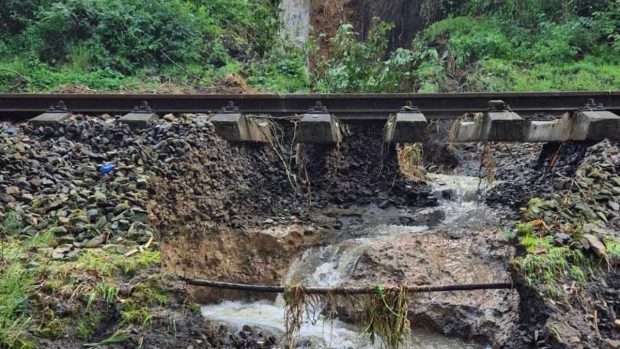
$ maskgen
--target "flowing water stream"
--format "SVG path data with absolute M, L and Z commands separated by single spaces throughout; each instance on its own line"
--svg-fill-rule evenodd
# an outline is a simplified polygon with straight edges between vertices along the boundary
M 475 201 L 476 193 L 480 190 L 478 178 L 456 176 L 436 175 L 431 178 L 436 194 L 440 197 L 439 206 L 415 212 L 398 209 L 381 210 L 375 207 L 368 208 L 364 217 L 364 228 L 357 227 L 343 232 L 343 238 L 331 245 L 308 249 L 290 267 L 283 284 L 302 284 L 308 287 L 331 287 L 338 286 L 344 277 L 351 272 L 366 246 L 375 240 L 398 234 L 412 235 L 430 230 L 429 225 L 395 225 L 389 223 L 390 218 L 440 214 L 432 223 L 435 227 L 450 226 L 451 231 L 461 229 L 480 229 L 497 223 L 497 217 L 492 209 Z M 275 302 L 263 301 L 250 302 L 232 301 L 202 306 L 202 314 L 213 321 L 222 322 L 236 329 L 246 325 L 253 325 L 280 333 L 284 332 L 284 303 L 280 295 Z M 359 327 L 336 320 L 326 322 L 304 323 L 299 337 L 309 339 L 312 348 L 372 348 L 367 335 L 362 334 Z M 415 349 L 482 349 L 486 346 L 415 329 L 403 347 Z

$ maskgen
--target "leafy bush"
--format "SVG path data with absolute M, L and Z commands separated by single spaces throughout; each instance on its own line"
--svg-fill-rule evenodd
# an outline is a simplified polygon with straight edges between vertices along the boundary
M 437 53 L 434 49 L 412 50 L 400 48 L 392 52 L 388 52 L 388 41 L 386 35 L 394 26 L 391 24 L 375 20 L 372 28 L 369 32 L 367 41 L 363 42 L 358 40 L 358 35 L 351 25 L 342 25 L 331 42 L 329 59 L 325 60 L 315 59 L 317 63 L 315 70 L 316 89 L 322 92 L 413 92 L 422 84 L 426 90 L 433 90 L 440 77 L 442 68 L 437 64 L 438 58 Z
M 135 0 L 69 0 L 65 1 L 35 0 L 20 1 L 10 0 L 0 5 L 0 14 L 9 20 L 3 22 L 5 33 L 10 34 L 3 39 L 8 48 L 0 47 L 0 52 L 7 51 L 31 53 L 29 59 L 35 58 L 43 63 L 60 66 L 66 63 L 78 63 L 87 68 L 109 68 L 125 73 L 133 73 L 139 68 L 147 67 L 153 69 L 163 65 L 202 63 L 211 63 L 222 66 L 229 60 L 229 47 L 232 54 L 242 54 L 244 44 L 247 50 L 254 48 L 263 52 L 275 37 L 277 24 L 271 3 L 267 0 L 153 0 L 149 1 Z
M 91 89 L 157 91 L 162 84 L 173 84 L 195 88 L 207 87 L 227 76 L 234 75 L 260 90 L 279 92 L 408 92 L 619 89 L 618 68 L 620 60 L 620 2 L 616 0 L 506 0 L 445 0 L 420 2 L 428 27 L 416 35 L 411 46 L 390 51 L 387 37 L 395 26 L 375 20 L 364 42 L 351 24 L 343 24 L 325 48 L 312 43 L 308 47 L 300 48 L 279 39 L 276 5 L 272 0 L 5 0 L 0 3 L 0 90 L 6 92 L 64 90 L 63 85 L 83 85 Z
M 310 85 L 310 74 L 307 62 L 307 56 L 304 50 L 298 46 L 280 42 L 273 47 L 262 59 L 252 62 L 247 68 L 245 72 L 249 79 L 249 83 L 253 86 L 265 91 L 282 93 L 289 92 L 308 92 Z
M 503 24 L 498 21 L 493 19 L 487 20 L 473 21 L 468 17 L 456 17 L 441 21 L 429 27 L 417 41 L 419 47 L 430 44 L 430 45 L 446 43 L 447 48 L 456 59 L 459 64 L 467 64 L 488 57 L 503 58 L 509 56 L 512 48 L 512 43 L 502 31 L 498 30 Z
M 107 67 L 129 72 L 138 67 L 150 64 L 160 64 L 170 60 L 184 62 L 194 62 L 199 60 L 205 49 L 201 30 L 206 24 L 203 18 L 195 14 L 193 6 L 178 0 L 154 0 L 146 2 L 137 0 L 122 1 L 116 0 L 71 0 L 60 3 L 55 3 L 48 9 L 41 11 L 37 23 L 28 34 L 37 37 L 36 49 L 39 57 L 42 61 L 49 63 L 63 62 L 75 47 L 74 56 L 86 50 L 90 62 L 98 66 Z

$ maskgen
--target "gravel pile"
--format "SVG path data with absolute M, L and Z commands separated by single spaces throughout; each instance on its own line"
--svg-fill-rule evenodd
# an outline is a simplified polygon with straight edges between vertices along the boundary
M 583 160 L 590 144 L 579 142 L 571 142 L 562 144 L 549 143 L 544 145 L 538 144 L 497 144 L 492 149 L 495 162 L 499 164 L 496 168 L 494 178 L 501 182 L 489 192 L 486 201 L 490 204 L 498 204 L 508 206 L 515 209 L 525 206 L 532 197 L 547 199 L 560 189 L 560 179 L 574 176 L 578 166 Z
M 132 130 L 109 116 L 95 117 L 78 116 L 59 128 L 41 127 L 34 129 L 27 125 L 12 126 L 4 123 L 0 129 L 0 200 L 4 207 L 0 213 L 5 224 L 5 234 L 20 235 L 30 235 L 49 229 L 58 237 L 61 244 L 53 252 L 54 259 L 73 258 L 81 249 L 98 247 L 107 244 L 118 248 L 120 253 L 129 248 L 126 241 L 144 245 L 153 235 L 146 207 L 148 196 L 148 182 L 160 172 L 166 171 L 171 162 L 184 160 L 191 149 L 202 145 L 209 131 L 208 125 L 204 119 L 196 119 L 191 122 L 163 122 L 143 130 Z
M 78 115 L 59 127 L 39 127 L 34 129 L 29 125 L 0 124 L 0 201 L 3 205 L 0 217 L 10 229 L 5 229 L 5 234 L 28 236 L 50 228 L 62 243 L 54 251 L 54 259 L 74 258 L 81 249 L 111 245 L 122 253 L 132 244 L 146 244 L 156 231 L 163 234 L 185 225 L 188 231 L 202 233 L 216 229 L 222 225 L 235 228 L 246 228 L 262 224 L 267 220 L 287 222 L 307 218 L 308 193 L 312 196 L 311 207 L 318 208 L 334 205 L 347 206 L 377 202 L 380 206 L 431 203 L 428 187 L 407 182 L 399 175 L 395 155 L 382 147 L 380 130 L 352 129 L 353 138 L 339 149 L 311 146 L 301 149 L 290 146 L 290 128 L 279 144 L 230 144 L 215 135 L 212 126 L 205 117 L 195 116 L 178 118 L 168 115 L 162 121 L 143 129 L 132 129 L 109 116 L 90 117 Z M 296 163 L 302 153 L 305 167 Z M 306 170 L 310 181 L 305 180 Z

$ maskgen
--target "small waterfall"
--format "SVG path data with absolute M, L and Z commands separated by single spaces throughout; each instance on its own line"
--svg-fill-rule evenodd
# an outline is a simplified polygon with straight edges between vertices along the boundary
M 330 245 L 311 248 L 305 251 L 300 258 L 292 263 L 282 283 L 287 284 L 299 283 L 311 287 L 336 287 L 351 272 L 367 245 L 378 239 L 399 234 L 412 235 L 430 230 L 428 225 L 395 225 L 382 220 L 391 215 L 410 216 L 410 211 L 397 209 L 394 213 L 372 207 L 367 209 L 367 216 L 375 216 L 364 227 L 355 229 L 354 233 L 341 241 Z M 442 196 L 439 207 L 422 210 L 417 213 L 435 210 L 443 210 L 444 216 L 439 225 L 454 227 L 475 229 L 486 224 L 495 224 L 496 217 L 492 209 L 481 203 L 476 202 L 479 183 L 477 178 L 471 177 L 440 175 L 430 175 L 435 193 Z M 283 334 L 285 308 L 283 298 L 280 294 L 274 302 L 264 301 L 249 302 L 237 301 L 202 306 L 202 313 L 205 317 L 215 321 L 225 322 L 237 329 L 246 324 L 257 325 Z M 360 333 L 360 329 L 356 326 L 335 319 L 331 321 L 305 321 L 300 332 L 301 338 L 312 339 L 312 348 L 329 348 L 339 349 L 360 348 L 371 349 L 380 348 L 381 344 L 371 345 L 367 335 Z M 418 349 L 478 349 L 487 347 L 474 343 L 468 343 L 456 338 L 447 338 L 431 332 L 416 331 L 415 335 L 406 337 L 404 347 Z
M 284 39 L 291 40 L 304 44 L 308 39 L 310 31 L 310 0 L 282 0 L 280 4 L 280 34 Z

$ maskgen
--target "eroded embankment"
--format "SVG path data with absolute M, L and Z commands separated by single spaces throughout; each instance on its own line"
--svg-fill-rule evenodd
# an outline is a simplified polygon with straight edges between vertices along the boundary
M 436 203 L 428 199 L 427 189 L 418 195 L 419 186 L 399 176 L 394 155 L 384 149 L 378 133 L 370 129 L 353 129 L 353 135 L 338 149 L 321 147 L 283 148 L 278 156 L 272 146 L 227 145 L 235 151 L 252 150 L 243 156 L 260 158 L 271 154 L 270 167 L 251 167 L 250 173 L 274 172 L 283 175 L 278 178 L 288 184 L 281 192 L 262 193 L 262 185 L 256 186 L 252 194 L 257 198 L 268 198 L 270 208 L 287 206 L 284 214 L 265 211 L 242 204 L 237 207 L 247 217 L 261 217 L 244 226 L 216 223 L 211 216 L 195 211 L 189 223 L 172 215 L 175 204 L 155 208 L 155 212 L 166 212 L 167 222 L 159 224 L 166 231 L 186 223 L 188 235 L 181 232 L 163 244 L 171 247 L 169 270 L 194 277 L 259 284 L 276 284 L 288 281 L 294 261 L 310 260 L 316 255 L 328 259 L 324 264 L 312 267 L 310 278 L 298 278 L 301 282 L 326 281 L 326 274 L 348 270 L 340 282 L 395 283 L 487 282 L 498 279 L 509 280 L 511 272 L 520 296 L 500 291 L 415 299 L 410 313 L 412 322 L 447 334 L 481 340 L 497 347 L 552 346 L 604 343 L 595 338 L 595 328 L 580 331 L 569 339 L 561 338 L 562 333 L 576 333 L 571 328 L 588 327 L 588 321 L 580 315 L 570 319 L 560 316 L 564 308 L 540 292 L 533 292 L 531 286 L 507 263 L 513 256 L 508 233 L 514 228 L 499 221 L 484 228 L 470 224 L 485 212 L 468 212 L 464 225 L 451 219 L 456 211 L 447 208 L 442 212 L 421 212 L 410 217 L 400 215 L 398 225 L 406 226 L 444 220 L 449 223 L 441 230 L 421 235 L 398 235 L 381 238 L 360 249 L 352 269 L 345 268 L 340 260 L 329 260 L 331 253 L 351 255 L 348 245 L 339 245 L 335 252 L 321 247 L 343 241 L 343 236 L 368 238 L 348 225 L 352 216 L 363 215 L 369 204 L 412 208 Z M 519 218 L 518 208 L 534 197 L 551 198 L 578 170 L 591 144 L 563 144 L 557 152 L 552 145 L 476 145 L 448 147 L 434 143 L 426 147 L 427 168 L 446 169 L 502 181 L 492 189 L 483 184 L 470 200 L 485 192 L 489 195 L 486 200 L 494 205 L 508 205 L 514 209 L 499 208 L 499 216 Z M 581 290 L 600 289 L 613 304 L 616 300 L 602 279 L 614 279 L 613 274 L 603 274 L 593 285 L 580 286 Z M 181 202 L 191 198 L 199 181 L 190 184 L 188 191 L 172 190 Z M 215 235 L 199 237 L 201 223 L 216 226 Z M 611 307 L 605 307 L 602 329 L 616 318 Z M 454 193 L 442 189 L 434 194 L 435 198 L 454 198 Z M 326 209 L 346 207 L 355 211 L 342 211 L 338 214 L 326 214 Z M 199 295 L 205 300 L 213 300 L 213 290 L 201 290 Z M 338 317 L 355 321 L 356 315 L 343 310 Z M 597 295 L 591 292 L 583 304 L 589 309 Z M 160 202 L 168 194 L 167 187 L 160 184 Z M 449 226 L 458 223 L 462 231 L 456 234 Z M 200 168 L 196 168 L 190 178 L 200 178 Z M 312 197 L 312 215 L 308 209 L 308 194 Z M 282 205 L 282 194 L 293 206 Z M 612 324 L 608 340 L 616 337 Z M 211 187 L 209 193 L 227 190 Z M 181 181 L 172 187 L 187 188 Z M 582 241 L 578 233 L 574 233 L 575 242 Z M 372 225 L 362 225 L 357 229 L 372 228 Z M 219 254 L 214 248 L 231 252 Z M 583 251 L 589 255 L 591 251 L 587 245 Z M 229 205 L 232 215 L 237 206 Z M 209 197 L 205 192 L 197 200 Z M 464 206 L 458 200 L 453 207 Z M 225 262 L 228 254 L 234 262 Z M 265 160 L 251 164 L 266 164 Z M 559 337 L 553 333 L 561 330 Z
M 162 234 L 162 263 L 167 271 L 188 277 L 253 284 L 274 285 L 290 282 L 324 285 L 366 284 L 371 286 L 378 283 L 419 284 L 493 282 L 510 280 L 506 261 L 512 255 L 511 248 L 504 243 L 502 253 L 493 252 L 493 242 L 485 240 L 481 225 L 463 225 L 473 231 L 462 236 L 432 232 L 420 236 L 410 235 L 411 227 L 429 224 L 436 212 L 400 214 L 382 220 L 361 218 L 388 207 L 415 208 L 438 205 L 439 196 L 431 194 L 430 186 L 408 180 L 401 174 L 395 151 L 382 144 L 380 124 L 350 127 L 347 141 L 338 147 L 305 145 L 290 147 L 290 139 L 285 138 L 273 143 L 285 146 L 214 143 L 216 156 L 210 146 L 196 152 L 190 161 L 179 163 L 172 173 L 162 175 L 151 187 L 153 195 L 149 209 L 152 221 Z M 416 326 L 425 326 L 446 334 L 498 344 L 510 336 L 515 319 L 518 296 L 508 297 L 510 292 L 496 291 L 473 297 L 469 293 L 461 296 L 421 299 L 412 308 L 411 317 Z M 192 290 L 193 297 L 204 302 L 236 299 L 248 301 L 257 295 L 204 288 Z M 355 322 L 356 315 L 343 311 L 338 317 Z M 454 267 L 459 264 L 469 265 L 473 268 L 467 272 Z M 374 256 L 378 265 L 365 264 L 369 256 Z M 475 204 L 469 203 L 469 216 L 475 216 Z M 442 211 L 440 221 L 455 211 Z M 380 253 L 395 250 L 398 256 Z M 459 201 L 452 201 L 452 206 L 460 206 Z M 387 211 L 380 214 L 385 217 L 391 215 Z
M 289 138 L 280 139 L 272 144 L 228 144 L 217 140 L 193 153 L 190 159 L 172 166 L 169 172 L 161 174 L 151 185 L 152 197 L 149 206 L 151 221 L 162 235 L 162 261 L 165 269 L 177 275 L 227 281 L 263 284 L 279 284 L 293 259 L 306 248 L 327 241 L 342 224 L 337 214 L 323 212 L 333 205 L 341 208 L 375 203 L 384 207 L 396 205 L 425 205 L 436 202 L 430 196 L 430 188 L 424 184 L 408 181 L 400 174 L 395 153 L 381 143 L 381 127 L 353 127 L 349 129 L 351 140 L 337 148 L 314 145 L 292 145 Z M 209 300 L 211 290 L 202 289 L 196 297 Z
M 439 183 L 447 178 L 428 180 L 435 187 L 406 180 L 399 171 L 395 152 L 381 144 L 381 124 L 373 128 L 355 127 L 340 148 L 290 146 L 290 124 L 280 141 L 271 145 L 234 145 L 217 138 L 205 117 L 178 118 L 170 117 L 142 130 L 132 130 L 105 116 L 94 118 L 77 116 L 58 128 L 31 129 L 28 125 L 1 128 L 0 179 L 4 247 L 10 252 L 0 259 L 0 283 L 18 275 L 23 294 L 7 294 L 4 299 L 27 300 L 29 307 L 17 307 L 10 319 L 24 328 L 15 337 L 45 347 L 75 347 L 110 339 L 129 347 L 140 345 L 214 347 L 268 347 L 279 340 L 261 335 L 266 329 L 247 327 L 232 335 L 230 329 L 204 324 L 185 296 L 182 284 L 159 273 L 158 238 L 164 269 L 179 275 L 264 284 L 295 282 L 350 283 L 464 283 L 508 278 L 513 242 L 501 221 L 486 221 L 490 211 L 476 209 L 478 179 L 473 186 L 473 195 Z M 539 145 L 488 145 L 472 145 L 453 147 L 433 143 L 425 147 L 425 164 L 430 171 L 448 170 L 504 180 L 493 188 L 482 187 L 493 204 L 523 205 L 532 195 L 547 199 L 527 211 L 543 215 L 533 217 L 530 246 L 522 244 L 517 257 L 547 262 L 554 251 L 577 251 L 586 257 L 596 273 L 583 276 L 571 268 L 562 281 L 532 278 L 546 273 L 544 269 L 531 274 L 513 270 L 513 279 L 519 290 L 520 301 L 499 291 L 458 295 L 441 295 L 414 298 L 410 312 L 412 322 L 449 334 L 514 348 L 533 347 L 612 347 L 619 338 L 616 315 L 619 310 L 617 275 L 604 261 L 584 239 L 585 230 L 607 246 L 610 263 L 618 227 L 620 157 L 616 144 L 567 144 L 538 162 Z M 208 300 L 248 296 L 201 290 L 197 299 Z M 548 297 L 549 284 L 570 296 L 560 301 Z M 584 231 L 568 230 L 551 218 L 559 216 Z M 520 217 L 513 209 L 498 208 L 494 215 Z M 116 166 L 111 173 L 101 173 L 100 166 L 109 162 Z M 356 317 L 353 312 L 341 311 L 340 320 Z M 415 150 L 404 157 L 419 163 Z M 418 211 L 418 207 L 438 204 L 433 209 Z M 519 320 L 515 320 L 515 303 L 519 304 Z M 358 329 L 337 332 L 352 336 Z M 540 221 L 552 224 L 546 230 Z

